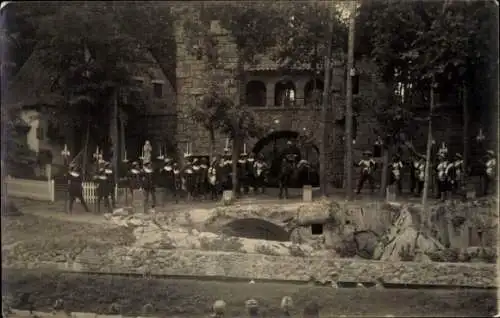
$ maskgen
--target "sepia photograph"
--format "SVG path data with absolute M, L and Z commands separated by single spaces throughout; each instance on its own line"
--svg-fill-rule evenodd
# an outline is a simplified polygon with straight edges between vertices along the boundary
M 301 318 L 354 317 L 498 317 L 499 185 L 497 157 L 499 153 L 499 9 L 497 0 L 359 0 L 145 1 L 2 1 L 0 5 L 1 168 L 2 318 L 111 318 L 294 317 Z

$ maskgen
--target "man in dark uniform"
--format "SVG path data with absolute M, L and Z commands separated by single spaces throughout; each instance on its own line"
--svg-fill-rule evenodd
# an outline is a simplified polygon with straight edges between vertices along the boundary
M 156 203 L 155 184 L 155 178 L 151 163 L 149 162 L 147 163 L 146 163 L 143 169 L 142 183 L 142 187 L 144 191 L 144 213 L 147 213 L 147 209 L 149 205 L 149 198 L 151 195 L 152 203 L 151 208 L 155 208 Z
M 184 157 L 185 159 L 185 163 L 181 170 L 181 175 L 183 182 L 183 187 L 188 195 L 188 199 L 192 199 L 194 197 L 195 193 L 194 194 L 196 182 L 196 176 L 194 171 L 192 162 L 193 162 L 191 154 L 187 153 L 186 153 Z
M 253 171 L 255 180 L 254 187 L 256 193 L 260 192 L 264 193 L 265 191 L 265 187 L 266 175 L 268 171 L 268 166 L 264 159 L 264 156 L 261 154 L 259 154 L 253 165 Z
M 142 173 L 138 162 L 133 162 L 127 176 L 129 190 L 131 194 L 131 201 L 133 206 L 134 200 L 134 194 L 137 190 L 141 188 L 142 184 Z
M 169 195 L 173 197 L 176 201 L 176 203 L 178 202 L 177 193 L 175 185 L 175 180 L 173 163 L 172 159 L 167 157 L 164 161 L 165 163 L 160 173 L 160 180 L 159 185 L 164 188 L 163 204 L 165 204 L 168 199 Z
M 255 193 L 255 178 L 254 169 L 255 159 L 255 155 L 252 151 L 246 161 L 247 183 L 247 187 L 252 187 L 252 188 Z
M 198 158 L 194 158 L 192 161 L 193 177 L 194 177 L 193 182 L 193 193 L 194 197 L 198 198 L 201 194 L 201 181 L 202 179 L 200 163 Z
M 176 200 L 177 203 L 178 201 L 179 195 L 181 194 L 182 190 L 182 177 L 181 170 L 178 165 L 177 162 L 173 162 L 173 166 L 172 164 L 173 169 L 174 185 Z
M 208 181 L 208 163 L 207 158 L 204 157 L 200 159 L 200 170 L 199 189 L 200 187 L 199 193 L 205 197 L 205 200 L 209 190 Z
M 100 168 L 96 176 L 95 175 L 94 180 L 97 184 L 97 194 L 96 209 L 97 213 L 100 213 L 100 209 L 101 201 L 104 200 L 104 205 L 106 209 L 107 207 L 108 213 L 112 213 L 112 210 L 109 199 L 110 193 L 110 189 L 109 187 L 110 185 L 104 168 Z
M 70 165 L 70 168 L 68 176 L 68 180 L 69 202 L 69 213 L 72 213 L 72 210 L 75 199 L 79 199 L 80 202 L 84 208 L 86 212 L 90 212 L 88 207 L 83 197 L 83 179 L 81 175 L 80 171 L 78 167 L 74 165 Z
M 372 151 L 363 151 L 363 159 L 357 165 L 361 168 L 360 173 L 357 189 L 357 194 L 359 194 L 366 180 L 369 182 L 372 194 L 374 192 L 375 184 L 373 174 L 376 168 L 376 163 L 372 157 Z
M 246 153 L 241 153 L 238 162 L 238 177 L 240 185 L 243 189 L 243 194 L 248 194 L 249 190 L 248 178 L 247 155 Z
M 401 178 L 403 166 L 403 164 L 398 154 L 393 155 L 393 160 L 390 166 L 390 184 L 392 185 L 396 185 L 396 186 L 399 196 L 402 192 L 402 183 Z
M 221 160 L 215 157 L 213 157 L 210 166 L 208 169 L 207 174 L 209 188 L 210 190 L 211 200 L 217 200 L 220 194 L 221 190 L 221 183 L 222 177 L 220 173 L 221 169 L 219 165 Z
M 109 184 L 110 194 L 109 194 L 111 198 L 112 208 L 115 208 L 116 206 L 115 187 L 116 186 L 114 176 L 114 172 L 112 169 L 111 163 L 107 161 L 104 165 L 105 171 L 107 178 L 107 180 Z
M 223 173 L 224 179 L 223 186 L 223 190 L 231 190 L 232 188 L 232 155 L 229 149 L 225 147 L 224 151 L 223 160 Z

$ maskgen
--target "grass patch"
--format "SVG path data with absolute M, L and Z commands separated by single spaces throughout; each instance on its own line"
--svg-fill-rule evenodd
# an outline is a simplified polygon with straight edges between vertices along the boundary
M 2 281 L 5 290 L 14 296 L 14 308 L 23 309 L 15 306 L 20 294 L 27 292 L 32 293 L 36 310 L 48 310 L 57 298 L 62 298 L 70 311 L 109 313 L 111 303 L 119 303 L 123 315 L 139 315 L 146 304 L 151 304 L 158 316 L 206 317 L 215 299 L 223 299 L 227 304 L 227 317 L 244 317 L 244 301 L 250 298 L 256 299 L 264 317 L 278 317 L 280 313 L 280 304 L 282 296 L 291 296 L 294 304 L 293 316 L 300 316 L 305 305 L 311 301 L 319 303 L 322 317 L 331 317 L 343 314 L 351 316 L 376 316 L 388 314 L 399 316 L 421 315 L 426 316 L 490 316 L 496 313 L 496 298 L 495 291 L 468 290 L 409 290 L 337 289 L 316 286 L 257 282 L 253 284 L 246 283 L 201 281 L 182 279 L 145 279 L 125 277 L 99 276 L 92 276 L 20 270 L 4 270 Z

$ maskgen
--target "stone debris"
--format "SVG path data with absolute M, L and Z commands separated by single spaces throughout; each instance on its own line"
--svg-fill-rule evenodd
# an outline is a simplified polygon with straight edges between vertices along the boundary
M 433 252 L 444 249 L 444 246 L 438 241 L 429 235 L 420 231 L 415 227 L 419 227 L 420 220 L 415 220 L 418 215 L 414 211 L 410 211 L 410 206 L 406 205 L 401 207 L 399 214 L 389 231 L 382 237 L 374 251 L 373 258 L 378 260 L 387 261 L 413 261 L 418 250 L 421 253 Z

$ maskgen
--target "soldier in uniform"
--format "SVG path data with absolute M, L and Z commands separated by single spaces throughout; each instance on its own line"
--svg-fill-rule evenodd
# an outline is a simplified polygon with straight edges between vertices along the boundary
M 218 200 L 221 190 L 221 184 L 220 182 L 221 178 L 220 171 L 223 170 L 219 168 L 219 162 L 218 158 L 214 157 L 211 162 L 210 166 L 208 169 L 207 173 L 209 189 L 210 189 L 211 200 Z
M 192 199 L 194 197 L 195 193 L 194 194 L 196 183 L 196 176 L 193 167 L 191 154 L 187 153 L 186 153 L 184 157 L 185 159 L 185 164 L 181 170 L 181 174 L 183 182 L 183 187 L 187 193 L 188 197 L 188 199 Z
M 154 171 L 152 168 L 151 162 L 149 162 L 144 165 L 142 179 L 142 188 L 144 191 L 144 213 L 147 213 L 147 208 L 149 205 L 149 198 L 151 195 L 152 203 L 151 208 L 155 208 L 156 203 L 155 182 L 155 178 Z
M 390 182 L 391 185 L 396 185 L 398 191 L 398 195 L 402 193 L 402 186 L 401 177 L 403 165 L 402 160 L 401 162 L 400 158 L 397 154 L 393 156 L 393 160 L 390 166 L 391 169 Z
M 207 158 L 204 157 L 200 159 L 200 170 L 199 189 L 200 187 L 199 193 L 204 196 L 205 200 L 209 190 L 208 181 L 208 169 L 209 167 Z
M 260 192 L 264 193 L 265 191 L 265 185 L 266 175 L 268 170 L 268 166 L 264 159 L 264 156 L 261 154 L 259 154 L 256 161 L 254 162 L 253 169 L 255 181 L 255 191 L 256 193 L 260 191 Z
M 168 199 L 169 195 L 176 199 L 176 203 L 178 202 L 177 193 L 175 185 L 175 179 L 173 163 L 172 159 L 168 157 L 164 159 L 164 165 L 159 175 L 160 177 L 160 186 L 164 188 L 163 204 L 165 204 Z
M 181 170 L 177 162 L 174 162 L 172 166 L 173 167 L 174 185 L 176 198 L 176 202 L 178 202 L 179 195 L 181 194 L 183 188 L 182 181 L 182 175 Z
M 446 196 L 446 195 L 449 190 L 449 180 L 448 175 L 449 169 L 449 163 L 445 153 L 440 151 L 439 155 L 438 164 L 436 169 L 437 171 L 437 199 L 445 200 Z
M 97 196 L 96 209 L 97 213 L 100 213 L 100 209 L 101 201 L 104 200 L 104 205 L 107 209 L 110 214 L 112 211 L 109 199 L 110 193 L 110 183 L 109 183 L 107 175 L 105 171 L 105 168 L 100 168 L 97 174 L 94 178 L 94 179 L 97 184 Z
M 247 178 L 247 182 L 248 186 L 252 188 L 255 193 L 255 176 L 254 171 L 255 157 L 255 153 L 251 152 L 249 155 L 249 158 L 248 156 L 246 164 Z
M 357 165 L 361 168 L 360 173 L 357 189 L 357 194 L 359 194 L 362 188 L 365 181 L 368 181 L 370 185 L 372 194 L 374 192 L 375 184 L 373 174 L 376 168 L 376 163 L 372 157 L 372 151 L 363 151 L 363 159 Z
M 128 181 L 128 187 L 131 194 L 131 200 L 133 206 L 134 200 L 134 192 L 142 187 L 142 172 L 140 168 L 139 164 L 136 160 L 135 162 L 133 162 L 130 169 L 129 169 L 127 177 Z
M 232 172 L 233 174 L 232 167 L 232 156 L 230 150 L 227 148 L 224 149 L 223 162 L 223 175 L 224 177 L 223 190 L 231 190 L 232 188 Z
M 414 164 L 416 180 L 416 184 L 417 192 L 419 196 L 421 195 L 423 190 L 425 178 L 425 171 L 426 163 L 425 158 L 421 157 L 420 157 L 416 163 Z
M 249 156 L 245 153 L 241 153 L 238 162 L 238 177 L 240 184 L 240 185 L 243 189 L 243 194 L 248 194 L 249 190 L 248 177 L 247 160 L 247 156 Z
M 201 168 L 200 163 L 198 158 L 194 158 L 192 162 L 193 176 L 194 177 L 193 182 L 193 197 L 198 198 L 201 194 L 201 181 L 202 177 L 201 172 Z
M 68 180 L 69 202 L 69 213 L 72 213 L 73 204 L 76 199 L 78 199 L 84 208 L 86 212 L 90 212 L 88 207 L 83 197 L 83 179 L 80 172 L 79 168 L 75 165 L 70 165 L 69 169 L 70 168 L 68 176 Z
M 454 157 L 454 161 L 450 163 L 449 171 L 448 175 L 449 175 L 451 185 L 451 189 L 453 193 L 458 193 L 463 185 L 464 170 L 462 156 L 458 153 L 456 153 Z
M 486 155 L 485 170 L 485 176 L 483 179 L 483 195 L 488 195 L 490 189 L 490 185 L 493 183 L 494 184 L 495 179 L 497 170 L 496 163 L 495 153 L 491 150 L 488 150 Z
M 111 198 L 112 208 L 115 208 L 116 206 L 115 187 L 114 172 L 112 169 L 111 163 L 107 161 L 104 165 L 106 176 L 107 174 L 107 180 L 109 184 L 110 192 L 110 194 L 109 194 Z

